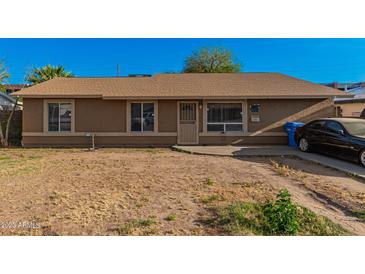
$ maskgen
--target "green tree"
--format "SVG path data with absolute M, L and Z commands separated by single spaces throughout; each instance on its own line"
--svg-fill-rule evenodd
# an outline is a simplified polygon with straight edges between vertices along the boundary
M 213 49 L 205 48 L 193 52 L 185 61 L 185 65 L 183 71 L 185 73 L 233 73 L 240 72 L 241 65 L 233 60 L 231 51 L 221 48 L 211 48 Z
M 8 72 L 6 66 L 5 68 L 4 62 L 0 61 L 0 92 L 4 92 L 6 91 L 4 85 L 7 81 L 7 80 L 10 76 L 10 74 Z
M 31 72 L 27 75 L 26 80 L 32 84 L 36 84 L 52 79 L 56 77 L 73 77 L 74 75 L 70 72 L 65 70 L 64 66 L 59 65 L 57 66 L 47 65 L 43 67 L 38 67 L 33 68 Z
M 2 113 L 0 123 L 0 145 L 4 147 L 8 147 L 9 145 L 8 138 L 9 140 L 9 133 L 11 125 L 11 121 L 14 113 L 16 109 L 18 102 L 18 97 L 12 107 L 11 111 L 1 108 L 0 109 Z M 4 85 L 7 81 L 10 76 L 10 75 L 7 70 L 3 62 L 0 61 L 0 92 L 6 92 Z

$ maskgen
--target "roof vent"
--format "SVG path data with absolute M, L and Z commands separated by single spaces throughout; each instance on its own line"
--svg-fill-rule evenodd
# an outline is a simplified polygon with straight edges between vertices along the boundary
M 129 74 L 128 77 L 140 77 L 138 78 L 145 77 L 150 77 L 153 75 L 149 74 Z

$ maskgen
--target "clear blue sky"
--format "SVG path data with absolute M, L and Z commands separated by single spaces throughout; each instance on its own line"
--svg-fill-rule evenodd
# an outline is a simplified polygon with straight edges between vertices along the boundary
M 224 47 L 231 50 L 236 58 L 243 66 L 243 71 L 250 72 L 280 72 L 315 82 L 352 81 L 365 81 L 365 39 L 0 39 L 0 59 L 5 61 L 11 75 L 10 83 L 19 83 L 24 81 L 25 74 L 34 66 L 42 66 L 48 64 L 61 64 L 78 76 L 116 76 L 116 64 L 120 64 L 122 75 L 137 73 L 146 73 L 151 74 L 167 72 L 179 72 L 183 67 L 185 57 L 201 47 Z

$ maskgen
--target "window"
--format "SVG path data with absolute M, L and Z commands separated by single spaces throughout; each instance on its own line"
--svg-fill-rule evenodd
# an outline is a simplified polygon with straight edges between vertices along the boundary
M 207 103 L 207 130 L 215 132 L 216 131 L 222 132 L 231 131 L 243 131 L 242 122 L 242 103 Z
M 323 129 L 323 127 L 325 123 L 325 121 L 313 121 L 315 122 L 310 122 L 312 123 L 308 124 L 308 128 L 312 129 L 319 130 Z
M 148 132 L 154 131 L 154 103 L 131 103 L 131 131 L 134 132 L 143 132 L 147 131 Z
M 53 103 L 48 103 L 48 131 L 55 132 L 70 132 L 71 130 L 72 105 L 71 102 L 51 102 Z
M 365 134 L 365 122 L 363 119 L 359 119 L 356 121 L 348 121 L 342 122 L 342 124 L 349 134 L 354 135 L 364 136 Z
M 195 121 L 196 119 L 196 104 L 194 103 L 180 103 L 180 121 Z
M 326 127 L 328 131 L 334 133 L 338 133 L 343 130 L 342 126 L 338 123 L 334 121 L 330 121 L 326 123 Z

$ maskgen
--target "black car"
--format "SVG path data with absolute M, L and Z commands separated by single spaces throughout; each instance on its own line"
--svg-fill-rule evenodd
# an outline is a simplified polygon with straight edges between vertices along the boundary
M 365 120 L 353 118 L 328 118 L 326 119 L 320 119 L 312 121 L 302 127 L 296 129 L 295 136 L 295 140 L 299 146 L 299 149 L 304 152 L 314 151 L 330 155 L 336 157 L 356 162 L 365 166 Z

